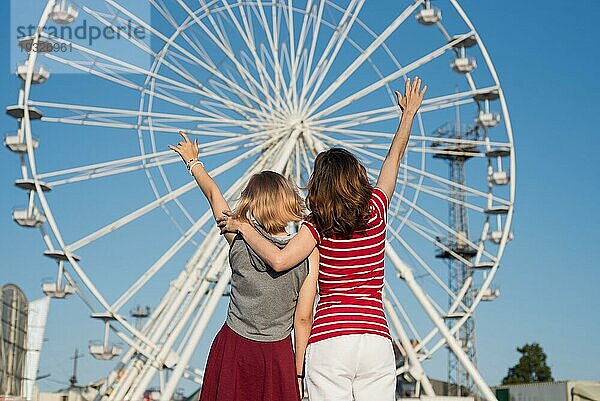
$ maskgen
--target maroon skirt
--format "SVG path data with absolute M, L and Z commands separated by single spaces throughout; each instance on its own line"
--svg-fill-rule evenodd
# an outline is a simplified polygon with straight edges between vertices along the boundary
M 225 323 L 216 336 L 212 344 L 207 361 L 200 397 L 200 401 L 299 401 L 300 398 L 296 375 L 295 363 L 292 345 L 291 335 L 280 341 L 270 342 L 261 342 L 248 339 L 240 336 Z

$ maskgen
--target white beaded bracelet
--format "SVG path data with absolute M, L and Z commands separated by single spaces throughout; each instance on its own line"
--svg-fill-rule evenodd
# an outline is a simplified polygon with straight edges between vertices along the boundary
M 197 158 L 191 158 L 193 159 L 189 159 L 185 164 L 187 169 L 189 169 L 190 164 L 194 161 L 199 159 Z
M 203 166 L 203 162 L 196 160 L 189 166 L 190 175 L 194 176 L 193 175 L 193 171 L 192 170 L 196 165 L 200 165 Z

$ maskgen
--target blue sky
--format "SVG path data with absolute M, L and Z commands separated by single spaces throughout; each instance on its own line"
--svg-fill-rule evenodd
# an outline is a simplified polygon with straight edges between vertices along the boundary
M 599 169 L 593 166 L 600 140 L 597 134 L 596 114 L 600 105 L 597 94 L 600 89 L 596 68 L 600 59 L 595 22 L 600 9 L 598 2 L 586 1 L 568 10 L 539 2 L 481 2 L 467 0 L 462 3 L 482 37 L 492 57 L 506 95 L 514 130 L 517 159 L 517 196 L 513 230 L 516 238 L 507 249 L 495 283 L 502 291 L 499 299 L 482 307 L 477 316 L 477 348 L 480 371 L 490 384 L 498 383 L 517 359 L 516 347 L 528 342 L 538 341 L 546 352 L 555 379 L 579 379 L 600 380 L 600 345 L 596 333 L 600 332 L 597 291 L 600 274 L 594 251 L 599 239 L 597 209 L 600 193 L 596 186 Z M 22 194 L 12 185 L 19 172 L 16 157 L 5 149 L 0 154 L 0 235 L 2 239 L 0 251 L 3 255 L 0 283 L 13 282 L 22 287 L 30 300 L 40 296 L 39 279 L 54 275 L 54 268 L 41 254 L 44 246 L 38 233 L 20 228 L 11 220 L 10 211 L 14 206 L 23 204 Z M 70 356 L 75 346 L 84 351 L 90 338 L 76 330 L 86 312 L 77 300 L 72 300 L 69 305 L 52 303 L 40 373 L 52 373 L 51 380 L 66 382 L 70 373 Z M 6 57 L 0 65 L 0 104 L 7 105 L 16 102 L 18 82 Z M 9 55 L 9 3 L 4 1 L 0 7 L 5 23 L 0 26 L 0 54 Z M 113 366 L 104 364 L 102 368 L 88 355 L 80 361 L 81 381 L 92 380 L 98 372 Z M 14 130 L 14 120 L 0 116 L 0 126 L 5 133 Z M 79 202 L 87 199 L 65 199 L 76 214 Z M 42 385 L 50 389 L 58 387 L 58 383 L 46 380 Z M 143 250 L 147 244 L 133 242 L 132 247 Z M 55 148 L 55 157 L 60 158 L 60 148 Z M 74 325 L 66 332 L 65 325 Z

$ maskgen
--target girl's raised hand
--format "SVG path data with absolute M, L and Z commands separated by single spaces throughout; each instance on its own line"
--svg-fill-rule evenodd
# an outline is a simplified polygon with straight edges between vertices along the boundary
M 187 134 L 183 131 L 179 131 L 184 140 L 179 142 L 176 146 L 168 145 L 168 147 L 180 155 L 184 162 L 184 163 L 188 163 L 192 159 L 198 158 L 198 152 L 199 148 L 197 138 L 195 138 L 193 144 L 190 140 Z
M 415 77 L 411 86 L 411 81 L 409 77 L 405 83 L 405 93 L 403 97 L 399 91 L 395 91 L 397 98 L 398 104 L 403 113 L 417 114 L 416 113 L 420 106 L 427 88 L 427 84 L 421 89 L 421 78 Z

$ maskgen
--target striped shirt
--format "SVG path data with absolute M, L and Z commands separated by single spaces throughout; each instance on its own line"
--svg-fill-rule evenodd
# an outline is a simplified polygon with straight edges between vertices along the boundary
M 314 321 L 308 343 L 343 335 L 369 333 L 391 338 L 382 305 L 382 291 L 384 283 L 384 261 L 388 200 L 386 195 L 380 188 L 374 187 L 370 201 L 370 216 L 366 229 L 354 232 L 349 239 L 341 239 L 336 237 L 323 237 L 316 227 L 310 214 L 303 222 L 313 235 L 320 253 L 319 278 L 319 296 Z

